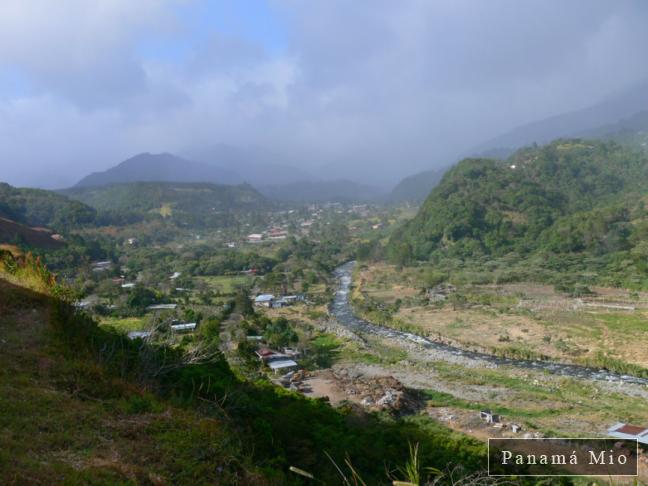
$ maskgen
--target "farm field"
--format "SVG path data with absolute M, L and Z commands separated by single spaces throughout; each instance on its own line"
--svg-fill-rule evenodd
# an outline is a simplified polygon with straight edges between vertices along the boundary
M 366 316 L 384 325 L 405 329 L 463 347 L 511 357 L 532 358 L 544 358 L 602 367 L 615 367 L 621 371 L 627 364 L 628 370 L 648 367 L 648 294 L 618 289 L 593 287 L 589 296 L 571 297 L 555 290 L 550 286 L 532 283 L 469 285 L 458 285 L 439 300 L 429 299 L 425 292 L 426 284 L 412 272 L 399 272 L 391 265 L 373 265 L 358 270 L 354 298 Z

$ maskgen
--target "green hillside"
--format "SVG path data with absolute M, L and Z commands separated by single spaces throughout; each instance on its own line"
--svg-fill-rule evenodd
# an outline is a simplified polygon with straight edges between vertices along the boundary
M 96 215 L 96 211 L 81 202 L 70 199 L 60 194 L 46 190 L 22 188 L 16 188 L 4 183 L 0 183 L 0 216 L 28 226 L 45 226 L 57 229 L 74 227 L 94 222 Z
M 648 231 L 648 217 L 643 200 L 648 188 L 648 160 L 644 154 L 611 142 L 572 140 L 560 140 L 548 145 L 522 149 L 505 161 L 485 159 L 465 159 L 448 172 L 426 200 L 416 217 L 391 238 L 389 250 L 393 259 L 402 262 L 436 259 L 445 256 L 461 258 L 487 257 L 492 258 L 513 254 L 525 258 L 533 254 L 543 254 L 547 259 L 556 256 L 577 255 L 608 259 L 604 266 L 609 267 L 615 259 L 627 260 L 627 273 L 641 275 L 644 265 L 641 260 Z
M 163 216 L 175 211 L 186 213 L 205 214 L 241 209 L 258 207 L 266 201 L 252 186 L 246 184 L 237 186 L 219 185 L 204 183 L 137 182 L 98 187 L 83 187 L 67 189 L 63 193 L 98 210 L 109 211 L 161 212 Z

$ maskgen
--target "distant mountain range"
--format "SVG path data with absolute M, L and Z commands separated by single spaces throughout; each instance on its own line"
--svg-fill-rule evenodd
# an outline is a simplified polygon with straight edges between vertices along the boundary
M 388 202 L 421 202 L 428 196 L 430 192 L 440 181 L 444 173 L 444 169 L 426 171 L 406 177 L 395 186 L 387 197 Z
M 142 153 L 126 160 L 114 167 L 102 172 L 95 172 L 83 178 L 75 187 L 103 186 L 121 183 L 158 181 L 159 182 L 224 182 L 232 179 L 236 176 L 225 169 L 188 160 L 169 153 L 156 154 Z
M 136 155 L 107 170 L 90 174 L 77 183 L 76 187 L 101 186 L 119 183 L 142 182 L 205 182 L 229 185 L 247 183 L 257 186 L 289 183 L 312 179 L 311 175 L 302 170 L 263 159 L 260 152 L 247 151 L 224 145 L 218 145 L 206 150 L 196 151 L 186 157 L 168 153 L 153 154 L 143 153 Z
M 346 180 L 321 181 L 313 179 L 311 175 L 302 170 L 271 162 L 250 161 L 249 153 L 227 146 L 222 145 L 193 155 L 201 158 L 199 162 L 168 153 L 157 154 L 143 153 L 126 160 L 114 167 L 102 172 L 97 172 L 85 177 L 73 188 L 62 192 L 101 209 L 117 209 L 106 205 L 119 203 L 110 199 L 115 193 L 115 187 L 106 192 L 112 195 L 104 200 L 105 191 L 95 190 L 79 191 L 75 189 L 87 188 L 89 189 L 143 182 L 188 183 L 200 182 L 221 185 L 238 185 L 247 183 L 259 188 L 260 192 L 270 199 L 297 202 L 317 202 L 331 200 L 365 201 L 379 197 L 381 193 L 378 189 Z M 218 160 L 223 166 L 208 163 L 209 160 Z M 149 191 L 150 186 L 140 186 Z
M 545 144 L 555 139 L 582 136 L 618 122 L 619 120 L 628 118 L 643 110 L 648 110 L 648 79 L 627 89 L 610 96 L 603 101 L 583 109 L 558 115 L 523 125 L 481 144 L 469 151 L 468 155 L 489 156 L 494 152 L 498 153 L 500 158 L 505 158 L 518 148 L 536 143 Z

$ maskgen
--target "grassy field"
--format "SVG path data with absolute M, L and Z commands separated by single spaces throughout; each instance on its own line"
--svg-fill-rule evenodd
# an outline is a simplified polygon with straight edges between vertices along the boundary
M 220 293 L 231 294 L 235 292 L 237 287 L 249 284 L 253 278 L 246 275 L 235 275 L 233 276 L 206 276 L 196 277 L 196 282 L 202 282 L 210 289 Z
M 109 326 L 121 331 L 125 332 L 136 331 L 145 329 L 145 319 L 140 317 L 121 318 L 111 317 L 102 317 L 99 323 L 103 326 Z

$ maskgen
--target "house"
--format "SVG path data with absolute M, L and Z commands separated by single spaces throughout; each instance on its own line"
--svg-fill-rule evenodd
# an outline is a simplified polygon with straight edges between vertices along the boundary
M 648 427 L 644 427 L 632 425 L 624 423 L 617 423 L 608 429 L 608 435 L 612 437 L 624 439 L 636 439 L 641 444 L 648 445 Z
M 249 234 L 247 237 L 247 241 L 251 243 L 255 243 L 260 242 L 263 240 L 263 235 L 261 234 Z
M 172 324 L 170 327 L 172 331 L 177 332 L 187 332 L 194 331 L 197 325 L 197 323 L 179 323 L 177 324 Z
M 280 371 L 285 371 L 297 368 L 298 364 L 294 361 L 289 359 L 280 359 L 269 362 L 268 363 L 269 368 L 276 374 Z
M 110 261 L 100 261 L 92 264 L 92 271 L 95 272 L 102 272 L 108 270 L 112 267 L 112 262 Z
M 287 238 L 288 234 L 288 232 L 280 228 L 273 228 L 268 231 L 268 238 L 271 240 L 282 240 Z
M 174 272 L 169 278 L 171 279 L 169 280 L 174 280 L 181 276 L 183 274 L 180 272 Z
M 177 308 L 177 304 L 157 304 L 155 305 L 151 305 L 147 307 L 147 310 L 155 311 L 160 310 L 174 310 Z
M 123 283 L 121 286 L 121 288 L 129 290 L 134 288 L 137 285 L 134 283 Z
M 270 294 L 261 294 L 256 297 L 254 301 L 254 304 L 258 306 L 267 307 L 269 308 L 272 307 L 273 302 L 275 298 L 274 295 Z
M 272 357 L 277 355 L 278 353 L 268 348 L 263 347 L 265 348 L 259 348 L 255 353 L 259 358 L 262 361 L 268 360 Z

